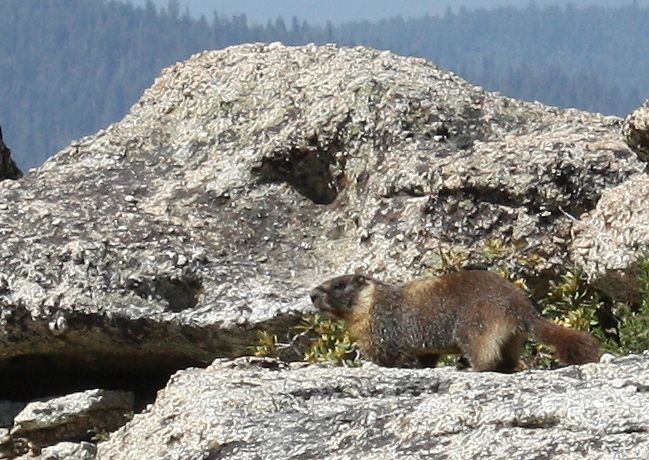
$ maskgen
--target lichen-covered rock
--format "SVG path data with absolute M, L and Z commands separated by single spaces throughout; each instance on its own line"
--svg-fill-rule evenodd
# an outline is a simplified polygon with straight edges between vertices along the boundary
M 649 161 L 649 99 L 644 104 L 633 112 L 624 120 L 623 131 L 627 143 L 637 154 L 640 159 L 644 161 Z
M 292 365 L 286 368 L 269 361 L 218 361 L 206 369 L 193 369 L 177 373 L 159 396 L 155 404 L 98 446 L 98 459 L 170 459 L 230 458 L 235 459 L 275 458 L 381 459 L 388 458 L 488 458 L 492 459 L 535 458 L 571 459 L 588 458 L 646 458 L 649 453 L 649 423 L 647 381 L 649 377 L 649 355 L 625 357 L 609 363 L 566 368 L 556 371 L 533 371 L 509 375 L 463 372 L 447 368 L 420 370 L 381 368 L 369 363 L 359 368 L 338 368 Z
M 11 158 L 11 152 L 9 148 L 5 145 L 2 134 L 2 129 L 0 126 L 0 182 L 4 179 L 17 179 L 22 177 L 22 173 L 15 163 Z
M 571 250 L 576 264 L 584 269 L 598 287 L 615 299 L 637 301 L 639 289 L 636 282 L 638 258 L 649 250 L 649 209 L 646 204 L 649 193 L 649 176 L 643 175 L 629 180 L 621 185 L 605 191 L 594 210 L 584 215 L 581 220 L 574 225 L 574 238 L 571 244 Z
M 151 379 L 161 385 L 173 369 L 251 353 L 256 330 L 288 331 L 311 306 L 306 293 L 323 278 L 360 268 L 382 278 L 408 279 L 435 266 L 439 252 L 452 247 L 464 250 L 470 262 L 483 262 L 485 243 L 495 240 L 525 256 L 537 257 L 532 269 L 544 274 L 571 261 L 568 250 L 573 219 L 594 208 L 603 192 L 643 173 L 645 166 L 621 139 L 621 119 L 509 99 L 485 91 L 425 61 L 364 48 L 251 44 L 202 53 L 165 70 L 120 123 L 73 143 L 23 180 L 0 182 L 0 371 L 11 377 L 0 383 L 0 394 L 43 393 L 41 376 L 67 376 L 60 382 L 47 380 L 49 386 L 75 383 L 86 389 L 108 377 L 134 384 Z
M 130 417 L 133 412 L 133 394 L 119 391 L 90 390 L 83 392 L 31 403 L 15 416 L 8 438 L 4 440 L 0 446 L 4 450 L 10 450 L 14 454 L 40 453 L 41 448 L 57 444 L 61 441 L 87 441 L 94 437 L 101 437 L 123 425 Z M 87 449 L 76 445 L 75 449 L 85 452 Z

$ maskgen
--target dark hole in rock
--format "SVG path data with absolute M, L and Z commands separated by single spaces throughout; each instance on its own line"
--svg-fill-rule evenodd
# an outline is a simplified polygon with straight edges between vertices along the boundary
M 202 289 L 202 284 L 200 279 L 196 278 L 191 278 L 175 279 L 167 277 L 163 277 L 154 279 L 154 288 L 156 293 L 168 302 L 171 310 L 177 312 L 195 307 L 198 301 L 198 296 Z
M 287 155 L 271 158 L 264 158 L 261 164 L 253 169 L 253 173 L 260 177 L 261 182 L 268 183 L 286 182 L 291 185 L 296 191 L 317 204 L 330 204 L 335 200 L 342 184 L 343 174 L 333 175 L 332 170 L 332 165 L 334 161 L 333 148 L 327 151 L 294 149 L 290 150 Z
M 448 127 L 442 123 L 442 124 L 436 127 L 435 131 L 435 135 L 442 136 L 446 138 L 448 138 L 450 134 Z
M 0 361 L 0 399 L 14 401 L 30 401 L 41 398 L 63 395 L 95 388 L 132 391 L 135 395 L 135 410 L 140 411 L 155 399 L 157 391 L 165 386 L 172 374 L 180 369 L 196 366 L 204 366 L 205 363 L 183 356 L 172 356 L 160 354 L 128 354 L 104 355 L 93 353 L 91 357 L 76 352 L 75 354 L 56 354 L 52 355 L 38 354 L 20 356 Z
M 200 278 L 192 276 L 185 276 L 178 278 L 167 276 L 162 276 L 151 279 L 128 279 L 124 287 L 133 291 L 139 296 L 145 298 L 162 299 L 167 302 L 171 311 L 178 312 L 195 307 L 202 289 L 202 282 Z

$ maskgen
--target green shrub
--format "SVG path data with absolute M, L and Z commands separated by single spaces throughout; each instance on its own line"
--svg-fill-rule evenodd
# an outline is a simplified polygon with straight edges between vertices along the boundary
M 323 362 L 328 361 L 343 365 L 359 365 L 359 355 L 348 335 L 344 321 L 325 318 L 319 315 L 306 315 L 294 329 L 287 343 L 279 342 L 277 336 L 264 331 L 257 331 L 257 341 L 253 348 L 254 355 L 281 358 L 288 354 L 300 356 L 302 360 L 310 362 Z
M 333 361 L 338 364 L 355 365 L 359 364 L 359 355 L 349 337 L 344 320 L 325 319 L 321 316 L 316 314 L 305 317 L 303 321 L 295 328 L 303 335 L 308 337 L 308 344 L 303 354 L 306 361 L 313 362 Z
M 612 311 L 619 320 L 617 331 L 617 341 L 607 344 L 609 351 L 620 353 L 637 353 L 649 349 L 649 257 L 645 254 L 638 262 L 638 281 L 641 297 L 640 304 L 635 308 L 627 304 L 617 303 Z
M 256 344 L 252 347 L 253 355 L 260 357 L 278 357 L 278 343 L 277 336 L 271 334 L 266 331 L 257 331 L 256 336 Z

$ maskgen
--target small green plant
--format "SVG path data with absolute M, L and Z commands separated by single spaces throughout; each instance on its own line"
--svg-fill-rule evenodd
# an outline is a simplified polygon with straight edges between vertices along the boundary
M 439 252 L 440 264 L 435 271 L 441 274 L 456 271 L 460 271 L 466 264 L 468 260 L 468 255 L 464 252 L 451 248 L 447 249 L 440 249 Z
M 95 443 L 103 442 L 108 441 L 110 437 L 110 433 L 106 430 L 104 429 L 100 429 L 94 428 L 87 431 L 90 436 L 90 440 Z
M 339 364 L 352 365 L 357 365 L 359 357 L 357 352 L 352 343 L 347 332 L 345 323 L 341 320 L 326 319 L 317 314 L 305 317 L 301 323 L 295 329 L 300 331 L 300 335 L 309 337 L 309 343 L 304 353 L 304 360 L 311 362 L 315 362 L 332 361 Z
M 294 328 L 295 332 L 286 343 L 280 342 L 276 336 L 264 331 L 257 331 L 256 342 L 251 348 L 255 356 L 271 357 L 283 359 L 287 356 L 300 357 L 307 362 L 318 362 L 331 361 L 338 364 L 355 365 L 359 363 L 359 356 L 348 335 L 344 321 L 324 318 L 318 314 L 305 316 Z
M 645 254 L 638 260 L 638 282 L 641 298 L 639 306 L 635 309 L 627 304 L 617 303 L 614 309 L 614 313 L 619 320 L 618 329 L 618 341 L 610 346 L 609 350 L 615 352 L 640 352 L 649 349 L 649 255 Z
M 277 336 L 271 334 L 266 331 L 256 331 L 256 344 L 252 347 L 254 355 L 260 357 L 273 357 L 277 356 L 278 352 L 278 343 Z
M 497 266 L 492 269 L 493 272 L 497 274 L 501 277 L 511 282 L 524 291 L 524 292 L 529 293 L 529 288 L 528 288 L 526 280 L 523 278 L 515 276 L 510 268 L 503 266 Z
M 539 266 L 544 260 L 544 258 L 540 254 L 536 253 L 531 253 L 527 254 L 521 255 L 516 255 L 515 260 L 517 265 L 524 268 L 535 268 Z
M 482 253 L 488 261 L 493 261 L 511 252 L 511 249 L 506 246 L 505 242 L 501 239 L 493 238 L 495 239 L 490 239 L 485 242 L 482 251 Z
M 558 280 L 550 282 L 549 291 L 546 297 L 540 300 L 539 303 L 546 318 L 552 319 L 559 324 L 583 331 L 590 331 L 599 326 L 597 311 L 605 306 L 600 299 L 598 293 L 588 284 L 584 274 L 576 270 L 569 270 L 560 276 Z

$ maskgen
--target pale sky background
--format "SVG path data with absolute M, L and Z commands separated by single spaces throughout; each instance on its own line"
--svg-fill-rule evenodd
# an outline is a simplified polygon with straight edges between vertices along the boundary
M 499 6 L 513 6 L 524 7 L 532 0 L 364 0 L 180 0 L 182 11 L 187 7 L 191 13 L 197 17 L 204 14 L 209 21 L 214 11 L 222 15 L 229 16 L 245 13 L 250 22 L 263 23 L 280 16 L 289 21 L 294 16 L 311 24 L 324 24 L 329 20 L 335 24 L 343 22 L 364 20 L 373 21 L 400 15 L 404 18 L 441 14 L 450 6 L 454 9 L 464 6 L 471 9 L 484 7 L 489 8 Z M 633 3 L 633 0 L 575 0 L 569 1 L 545 0 L 536 0 L 533 2 L 540 6 L 551 4 L 563 5 L 570 3 L 578 7 L 586 7 L 591 5 L 610 6 L 619 6 Z M 166 7 L 169 0 L 152 0 L 158 6 Z M 136 5 L 144 4 L 146 0 L 129 0 Z M 649 5 L 649 0 L 637 0 L 638 5 Z

